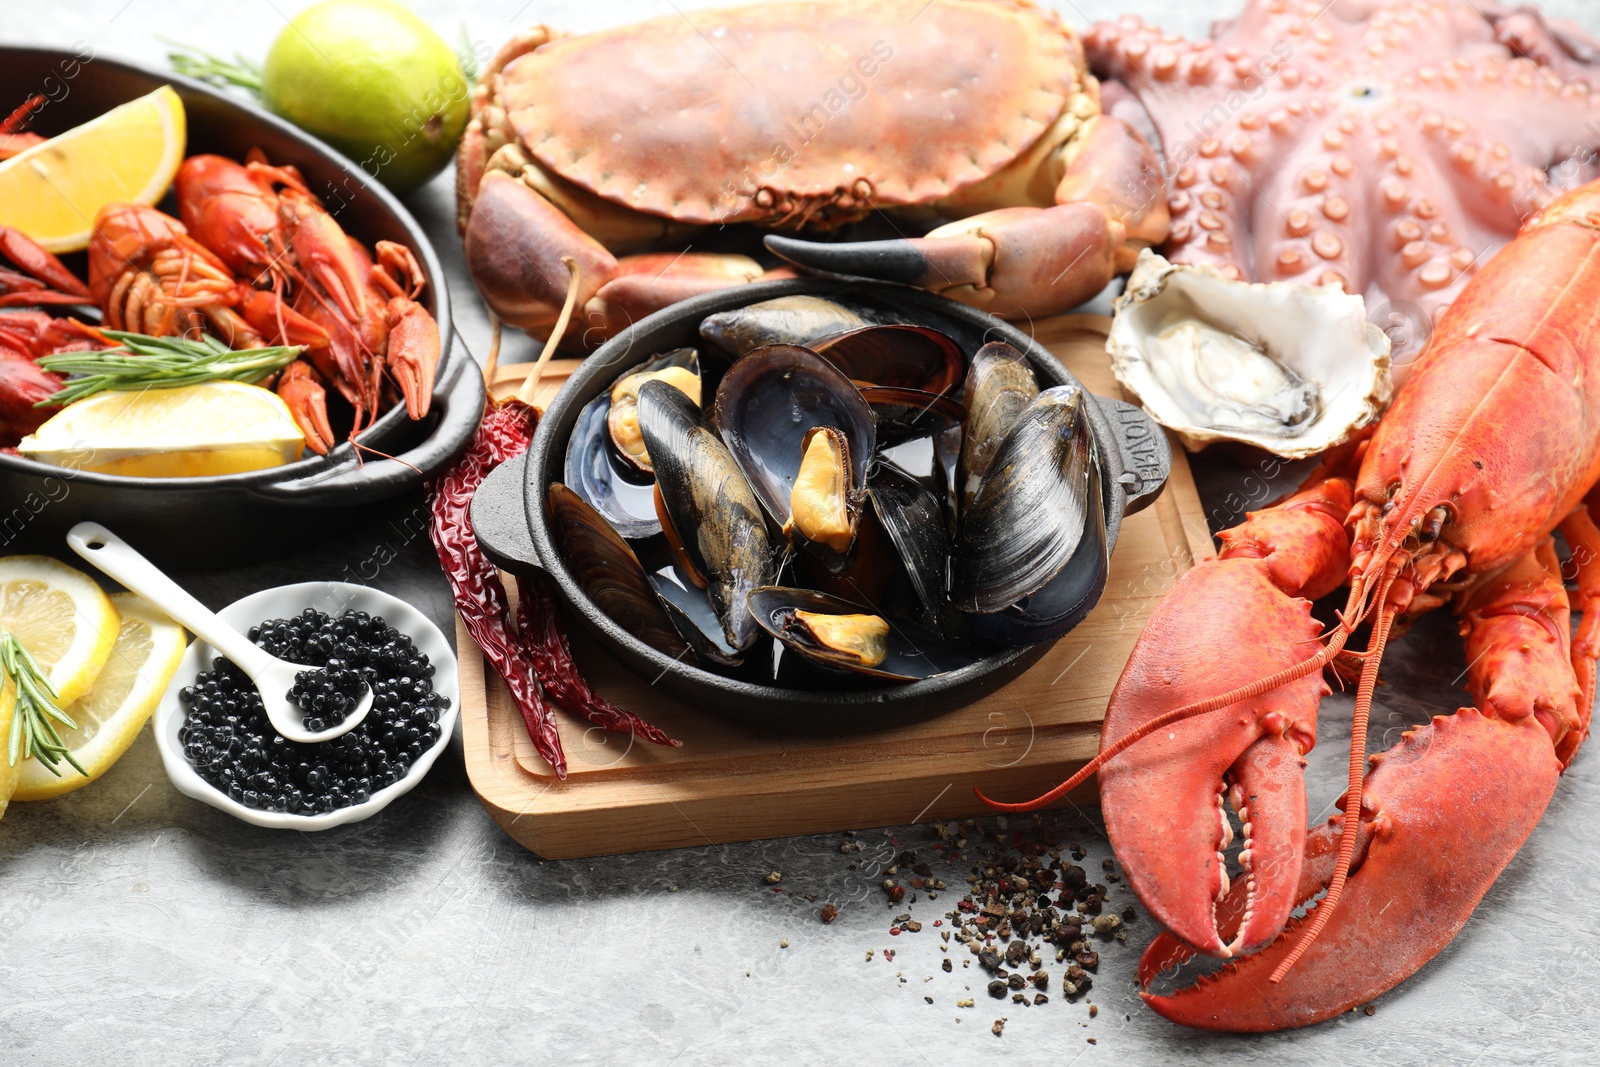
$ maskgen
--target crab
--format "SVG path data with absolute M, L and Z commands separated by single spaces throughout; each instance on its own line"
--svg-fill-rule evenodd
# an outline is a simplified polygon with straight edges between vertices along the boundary
M 1100 94 L 1077 36 L 1054 15 L 1022 0 L 816 0 L 675 15 L 586 35 L 564 36 L 542 25 L 515 36 L 484 67 L 458 157 L 458 217 L 469 269 L 499 319 L 537 334 L 549 330 L 572 289 L 586 328 L 567 335 L 590 348 L 647 314 L 696 294 L 790 273 L 788 266 L 769 271 L 749 255 L 704 249 L 729 243 L 719 230 L 739 223 L 763 231 L 768 258 L 818 272 L 882 278 L 917 285 L 1009 318 L 1046 316 L 1079 305 L 1132 265 L 1139 250 L 1165 240 L 1169 220 L 1157 158 L 1135 131 L 1101 111 Z M 807 239 L 864 219 L 877 212 L 898 238 L 825 243 Z

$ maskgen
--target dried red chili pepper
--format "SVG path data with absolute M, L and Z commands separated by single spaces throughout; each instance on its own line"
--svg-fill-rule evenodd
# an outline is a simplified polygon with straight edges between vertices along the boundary
M 576 667 L 567 637 L 561 625 L 558 605 L 545 580 L 518 578 L 517 628 L 538 667 L 539 677 L 551 695 L 564 706 L 580 711 L 592 722 L 608 730 L 633 733 L 657 744 L 681 746 L 680 742 L 634 714 L 617 706 L 595 693 Z
M 489 407 L 466 453 L 450 470 L 428 485 L 430 532 L 440 564 L 451 586 L 456 607 L 468 631 L 505 682 L 522 715 L 536 749 L 560 778 L 566 777 L 566 761 L 551 707 L 546 701 L 532 657 L 517 643 L 510 606 L 496 569 L 479 548 L 468 517 L 472 497 L 485 477 L 520 440 L 523 451 L 531 439 L 537 412 L 524 403 L 514 399 L 505 405 Z

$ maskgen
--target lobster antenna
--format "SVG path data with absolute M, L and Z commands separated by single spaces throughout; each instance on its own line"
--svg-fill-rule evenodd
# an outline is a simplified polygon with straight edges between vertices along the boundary
M 581 271 L 574 257 L 562 257 L 561 262 L 570 272 L 566 296 L 561 312 L 534 365 L 518 390 L 517 398 L 531 407 L 537 394 L 539 381 L 549 361 L 554 354 L 568 327 L 576 302 L 581 282 Z
M 1151 733 L 1183 720 L 1216 711 L 1242 700 L 1252 699 L 1320 670 L 1341 650 L 1351 631 L 1341 623 L 1326 646 L 1320 647 L 1316 653 L 1301 662 L 1282 669 L 1274 674 L 1217 696 L 1189 704 L 1162 714 L 1133 729 L 1111 744 L 1103 747 L 1094 757 L 1065 782 L 1033 800 L 1016 803 L 995 802 L 975 788 L 977 798 L 995 810 L 1007 813 L 1025 813 L 1037 810 L 1065 796 L 1096 772 L 1108 761 Z
M 1352 724 L 1348 777 L 1338 858 L 1326 895 L 1316 908 L 1309 928 L 1270 976 L 1271 983 L 1278 983 L 1311 945 L 1328 923 L 1341 897 L 1353 860 L 1358 830 L 1366 764 L 1366 744 L 1370 711 L 1377 679 L 1378 668 L 1397 610 L 1387 604 L 1388 593 L 1403 563 L 1394 566 L 1397 556 L 1391 555 L 1385 562 L 1385 574 L 1378 599 L 1378 619 L 1359 682 Z

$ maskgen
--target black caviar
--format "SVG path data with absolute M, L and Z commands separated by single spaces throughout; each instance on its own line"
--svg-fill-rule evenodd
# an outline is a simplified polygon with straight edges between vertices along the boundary
M 235 665 L 220 656 L 179 695 L 187 710 L 179 735 L 185 755 L 202 778 L 240 803 L 259 810 L 311 815 L 364 802 L 375 792 L 400 779 L 440 735 L 439 715 L 449 702 L 432 690 L 433 667 L 410 639 L 377 616 L 351 611 L 334 618 L 309 608 L 296 618 L 267 621 L 249 631 L 249 638 L 277 658 L 322 668 L 299 674 L 290 698 L 307 712 L 307 729 L 327 729 L 344 720 L 367 685 L 373 690 L 373 706 L 363 721 L 347 734 L 326 742 L 302 744 L 286 740 L 271 727 L 256 688 Z

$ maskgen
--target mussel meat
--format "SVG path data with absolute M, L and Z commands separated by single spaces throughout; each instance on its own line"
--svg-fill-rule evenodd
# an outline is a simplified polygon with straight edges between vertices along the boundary
M 682 391 L 698 407 L 702 402 L 701 374 L 698 354 L 694 348 L 679 348 L 658 356 L 619 377 L 610 389 L 607 427 L 611 440 L 621 458 L 643 474 L 654 473 L 651 461 L 638 427 L 637 406 L 638 390 L 645 381 L 660 380 Z
M 753 591 L 749 605 L 757 623 L 786 648 L 819 667 L 893 681 L 913 681 L 956 670 L 975 662 L 979 656 L 971 648 L 953 644 L 902 622 L 892 622 L 844 600 L 808 589 L 768 586 Z
M 763 506 L 786 535 L 795 535 L 839 553 L 847 550 L 854 539 L 865 489 L 867 466 L 877 447 L 873 415 L 858 391 L 840 370 L 808 349 L 784 344 L 757 349 L 734 363 L 722 379 L 713 408 L 713 420 L 729 450 L 747 476 Z
M 701 418 L 699 410 L 685 394 L 663 381 L 645 381 L 638 393 L 638 419 L 645 446 L 653 459 L 658 491 L 665 511 L 687 557 L 708 583 L 707 589 L 729 645 L 737 651 L 749 648 L 759 632 L 746 607 L 751 589 L 771 583 L 775 565 L 760 501 L 727 447 Z

